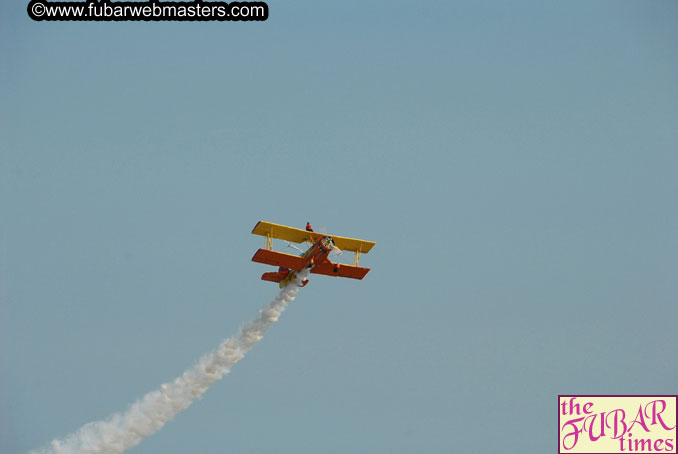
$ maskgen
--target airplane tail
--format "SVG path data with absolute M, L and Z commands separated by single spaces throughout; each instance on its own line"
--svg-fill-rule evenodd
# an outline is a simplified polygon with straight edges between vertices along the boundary
M 286 271 L 270 272 L 263 273 L 261 277 L 262 280 L 267 281 L 274 282 L 278 283 L 282 281 L 288 276 L 289 272 L 289 270 Z

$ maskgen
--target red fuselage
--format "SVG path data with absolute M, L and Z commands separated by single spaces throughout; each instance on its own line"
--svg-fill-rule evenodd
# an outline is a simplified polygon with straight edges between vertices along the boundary
M 324 236 L 301 255 L 305 262 L 304 268 L 312 267 L 329 261 L 328 257 L 330 252 L 335 249 L 334 240 L 328 236 Z M 281 289 L 296 278 L 296 271 L 285 267 L 279 267 L 278 272 L 269 272 L 263 274 L 261 279 L 280 283 Z M 304 280 L 301 286 L 305 286 L 309 280 Z

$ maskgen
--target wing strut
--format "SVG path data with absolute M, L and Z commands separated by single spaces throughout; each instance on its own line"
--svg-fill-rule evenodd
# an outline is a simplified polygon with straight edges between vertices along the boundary
M 361 247 L 358 247 L 355 252 L 353 264 L 354 266 L 358 266 L 359 264 L 359 259 L 360 255 Z

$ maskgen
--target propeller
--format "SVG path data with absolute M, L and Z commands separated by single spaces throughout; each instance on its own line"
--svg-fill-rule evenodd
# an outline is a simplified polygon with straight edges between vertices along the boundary
M 295 249 L 303 254 L 306 251 L 304 251 L 300 248 L 293 244 L 289 242 L 287 242 L 288 247 L 294 248 Z

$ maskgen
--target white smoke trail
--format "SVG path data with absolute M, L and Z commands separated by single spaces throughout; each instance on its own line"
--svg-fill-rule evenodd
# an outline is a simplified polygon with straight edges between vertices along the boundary
M 298 274 L 295 282 L 286 286 L 268 306 L 260 311 L 260 316 L 246 325 L 237 335 L 224 341 L 217 349 L 202 357 L 196 365 L 186 371 L 172 382 L 160 385 L 160 389 L 150 392 L 135 403 L 124 413 L 113 414 L 107 420 L 89 423 L 62 440 L 54 440 L 47 446 L 33 454 L 119 454 L 138 444 L 144 439 L 159 430 L 179 412 L 187 408 L 197 398 L 203 395 L 211 384 L 230 372 L 232 366 L 236 363 L 261 339 L 271 324 L 275 323 L 287 306 L 297 295 L 301 281 L 307 277 L 309 269 Z

